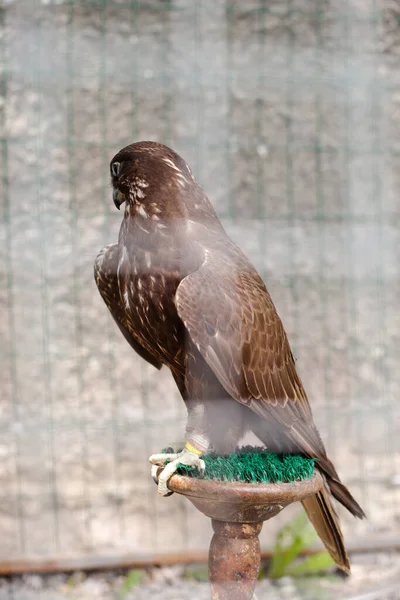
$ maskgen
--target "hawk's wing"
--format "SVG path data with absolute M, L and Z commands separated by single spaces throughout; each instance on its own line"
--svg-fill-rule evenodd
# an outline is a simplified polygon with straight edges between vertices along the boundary
M 177 310 L 191 337 L 206 361 L 221 383 L 233 398 L 246 405 L 261 417 L 269 420 L 273 419 L 282 426 L 282 433 L 286 438 L 286 450 L 295 449 L 313 457 L 325 457 L 325 450 L 313 422 L 310 407 L 300 379 L 296 371 L 295 364 L 283 326 L 264 284 L 258 274 L 248 264 L 248 269 L 228 269 L 225 265 L 223 274 L 211 268 L 206 261 L 200 269 L 186 277 L 179 285 L 176 295 Z
M 118 244 L 116 243 L 104 247 L 97 256 L 94 267 L 95 280 L 100 293 L 120 330 L 133 349 L 144 359 L 157 368 L 161 369 L 162 363 L 138 342 L 129 330 L 126 315 L 126 311 L 122 299 L 117 275 L 118 265 Z

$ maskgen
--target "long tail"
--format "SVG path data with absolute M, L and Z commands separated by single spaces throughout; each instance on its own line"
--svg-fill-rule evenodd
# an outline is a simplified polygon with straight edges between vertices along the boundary
M 310 520 L 329 553 L 334 560 L 341 569 L 348 573 L 350 572 L 350 562 L 344 545 L 344 541 L 336 513 L 330 499 L 327 491 L 324 489 L 317 494 L 302 501 L 303 506 Z
M 330 491 L 334 498 L 339 502 L 352 514 L 356 517 L 362 519 L 366 517 L 366 516 L 363 510 L 351 494 L 348 489 L 344 486 L 340 480 L 336 479 L 332 479 L 328 478 L 327 481 Z
M 356 517 L 365 518 L 365 513 L 346 487 L 341 482 L 333 464 L 326 455 L 322 442 L 320 440 L 320 451 L 313 455 L 317 457 L 316 466 L 324 479 L 324 488 L 317 494 L 302 501 L 305 511 L 331 556 L 340 568 L 347 572 L 350 572 L 350 565 L 337 515 L 331 500 L 331 495 Z M 275 422 L 273 428 L 267 426 L 266 422 L 254 417 L 251 420 L 251 429 L 271 451 L 280 452 L 284 451 L 297 452 L 302 451 L 299 445 L 293 443 L 282 430 L 277 427 Z M 310 451 L 305 455 L 312 456 Z

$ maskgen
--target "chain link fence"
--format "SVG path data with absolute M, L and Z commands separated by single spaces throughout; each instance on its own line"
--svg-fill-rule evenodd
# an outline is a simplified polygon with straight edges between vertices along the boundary
M 134 555 L 208 548 L 210 524 L 181 497 L 159 498 L 149 474 L 148 456 L 183 434 L 185 408 L 166 369 L 158 373 L 133 353 L 113 323 L 95 287 L 91 268 L 98 249 L 117 238 L 121 217 L 112 206 L 108 167 L 110 158 L 126 144 L 143 139 L 162 141 L 183 155 L 208 194 L 229 234 L 236 240 L 261 272 L 283 319 L 323 438 L 340 474 L 369 514 L 366 523 L 342 515 L 347 538 L 400 533 L 400 372 L 398 365 L 400 350 L 400 80 L 399 57 L 400 3 L 362 0 L 246 0 L 240 3 L 228 0 L 165 0 L 121 1 L 3 0 L 0 10 L 0 176 L 2 217 L 0 227 L 0 383 L 0 562 L 8 559 Z M 289 511 L 264 528 L 263 547 L 271 546 L 273 528 L 290 515 Z

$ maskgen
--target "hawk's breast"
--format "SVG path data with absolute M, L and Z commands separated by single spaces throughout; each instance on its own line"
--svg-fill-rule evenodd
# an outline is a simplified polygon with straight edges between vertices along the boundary
M 163 362 L 170 366 L 176 362 L 183 348 L 184 328 L 182 323 L 178 316 L 174 301 L 176 290 L 180 282 L 181 278 L 177 272 L 169 271 L 159 266 L 152 266 L 151 254 L 145 251 L 142 256 L 129 257 L 129 274 L 126 267 L 121 267 L 122 274 L 119 275 L 120 285 L 120 291 L 128 319 L 128 327 L 141 344 L 149 349 Z

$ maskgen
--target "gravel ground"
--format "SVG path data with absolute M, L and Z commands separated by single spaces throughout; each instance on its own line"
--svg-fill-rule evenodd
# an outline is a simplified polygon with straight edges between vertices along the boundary
M 0 580 L 0 600 L 194 600 L 211 600 L 210 591 L 208 582 L 193 580 L 194 576 L 204 578 L 205 574 L 205 567 L 173 567 L 148 570 L 142 573 L 142 582 L 130 590 L 126 590 L 124 575 L 112 573 L 87 575 L 80 573 L 42 577 L 38 575 L 27 575 L 9 580 Z M 257 584 L 255 600 L 398 600 L 400 596 L 398 587 L 400 579 L 400 555 L 372 554 L 354 557 L 353 562 L 352 577 L 344 579 L 330 574 L 321 578 L 307 578 L 295 579 L 287 577 L 272 583 L 265 578 Z

